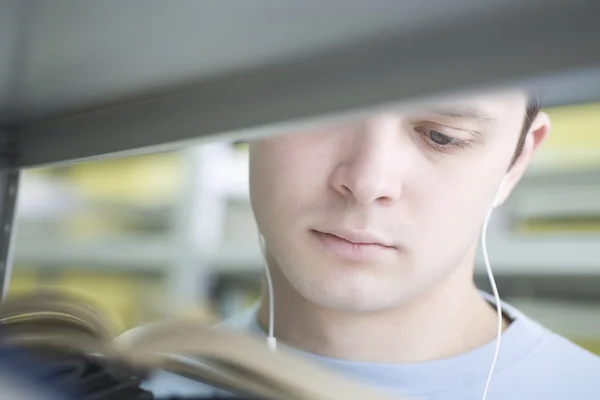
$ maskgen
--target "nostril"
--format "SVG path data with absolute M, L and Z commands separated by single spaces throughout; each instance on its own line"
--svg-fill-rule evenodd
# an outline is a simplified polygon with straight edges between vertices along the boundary
M 353 192 L 352 191 L 349 187 L 345 185 L 341 185 L 341 188 L 343 192 L 343 194 L 348 195 L 352 195 Z
M 375 201 L 379 204 L 385 207 L 393 205 L 395 202 L 395 200 L 391 197 L 387 196 L 384 196 L 380 197 Z

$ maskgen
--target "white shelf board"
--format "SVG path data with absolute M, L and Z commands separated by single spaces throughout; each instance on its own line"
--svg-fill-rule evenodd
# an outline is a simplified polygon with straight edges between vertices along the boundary
M 130 238 L 122 237 L 109 241 L 91 241 L 87 242 L 60 240 L 40 240 L 30 241 L 23 238 L 16 244 L 14 259 L 15 264 L 26 266 L 42 266 L 50 268 L 77 268 L 92 269 L 115 268 L 133 272 L 168 272 L 169 266 L 178 261 L 176 257 L 178 248 L 172 245 L 172 238 Z M 259 249 L 220 248 L 214 255 L 207 255 L 205 259 L 200 261 L 216 271 L 228 272 L 259 271 L 263 264 L 263 259 Z
M 557 185 L 522 187 L 515 191 L 510 199 L 510 205 L 511 213 L 514 217 L 521 218 L 554 218 L 561 217 L 563 218 L 600 216 L 600 185 L 584 185 L 565 187 L 557 184 Z
M 600 274 L 600 235 L 562 237 L 532 237 L 514 235 L 510 237 L 499 238 L 489 237 L 488 242 L 488 253 L 493 272 L 510 275 L 529 274 L 542 274 L 571 276 L 576 275 L 593 275 Z M 483 271 L 484 267 L 483 258 L 480 251 L 477 257 L 477 269 Z
M 167 245 L 165 240 L 155 239 L 134 240 L 126 238 L 122 238 L 109 242 L 87 242 L 60 240 L 39 240 L 31 241 L 22 238 L 15 244 L 14 263 L 18 265 L 29 266 L 41 266 L 51 268 L 74 268 L 92 269 L 112 268 L 125 269 L 132 272 L 162 272 L 171 261 L 173 252 L 171 246 Z
M 217 272 L 228 273 L 261 272 L 264 266 L 264 259 L 258 247 L 249 247 L 244 249 L 240 248 L 222 248 L 209 259 L 209 264 L 213 266 Z
M 543 171 L 528 171 L 508 200 L 507 205 L 513 215 L 518 218 L 531 217 L 586 217 L 592 215 L 600 215 L 600 168 L 596 166 L 589 166 L 585 168 L 577 168 L 573 166 L 569 168 L 561 168 L 557 165 L 556 168 Z
M 175 260 L 176 248 L 170 245 L 167 239 L 128 240 L 123 238 L 110 243 L 83 243 L 60 241 L 22 241 L 17 243 L 15 251 L 15 263 L 25 265 L 42 265 L 50 267 L 86 267 L 90 268 L 121 267 L 128 270 L 154 272 L 163 271 Z M 501 239 L 489 238 L 488 247 L 491 265 L 495 273 L 509 275 L 558 275 L 571 276 L 600 275 L 600 236 L 584 237 L 537 238 L 515 237 Z M 265 263 L 259 249 L 251 246 L 246 247 L 230 246 L 219 249 L 201 261 L 217 272 L 226 272 L 230 273 L 260 271 Z M 477 262 L 477 270 L 483 270 L 482 256 L 478 253 Z
M 581 80 L 580 69 L 592 68 L 600 62 L 597 39 L 600 33 L 597 17 L 600 7 L 597 1 L 546 2 L 542 8 L 535 2 L 498 0 L 479 2 L 466 0 L 410 1 L 374 0 L 366 2 L 293 2 L 262 0 L 246 5 L 215 1 L 144 2 L 134 5 L 121 1 L 84 2 L 77 0 L 51 0 L 36 2 L 0 1 L 2 36 L 15 39 L 0 42 L 0 54 L 12 55 L 0 60 L 0 70 L 14 83 L 0 94 L 0 105 L 9 112 L 0 123 L 10 125 L 19 150 L 13 165 L 21 167 L 78 161 L 92 157 L 163 150 L 193 140 L 225 134 L 251 135 L 282 124 L 302 123 L 390 104 L 404 103 L 457 91 L 486 88 L 490 85 L 520 84 L 540 92 L 552 102 L 581 101 L 599 97 L 597 87 Z M 537 19 L 546 23 L 532 25 Z

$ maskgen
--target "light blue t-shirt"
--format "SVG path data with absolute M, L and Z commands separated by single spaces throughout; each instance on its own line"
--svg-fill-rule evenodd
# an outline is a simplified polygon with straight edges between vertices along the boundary
M 502 303 L 503 311 L 513 321 L 502 335 L 500 351 L 488 394 L 487 400 L 577 400 L 600 399 L 600 358 L 545 328 L 506 303 Z M 458 356 L 440 360 L 407 364 L 388 364 L 339 360 L 295 350 L 293 351 L 345 376 L 388 393 L 410 398 L 428 400 L 481 400 L 495 347 L 495 340 L 484 346 Z M 151 390 L 157 395 L 181 395 L 216 394 L 211 389 L 185 378 L 161 372 L 145 383 L 144 387 Z M 223 323 L 223 327 L 265 337 L 265 332 L 258 326 L 255 307 Z M 490 301 L 494 301 L 488 295 L 483 294 Z

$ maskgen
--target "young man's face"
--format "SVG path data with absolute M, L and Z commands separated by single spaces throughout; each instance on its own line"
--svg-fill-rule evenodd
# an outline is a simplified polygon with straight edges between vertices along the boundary
M 353 124 L 324 127 L 320 130 L 296 133 L 251 142 L 250 159 L 250 186 L 253 209 L 274 268 L 279 268 L 292 287 L 306 299 L 322 306 L 348 310 L 380 310 L 396 306 L 432 288 L 468 264 L 476 245 L 480 229 L 502 180 L 506 177 L 503 194 L 507 194 L 519 178 L 537 144 L 536 139 L 527 140 L 522 159 L 507 173 L 524 121 L 527 98 L 522 92 L 503 92 L 453 100 L 434 109 L 407 113 L 383 112 Z

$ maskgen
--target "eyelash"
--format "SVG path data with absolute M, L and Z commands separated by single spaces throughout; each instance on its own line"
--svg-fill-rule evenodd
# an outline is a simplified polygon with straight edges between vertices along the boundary
M 421 135 L 425 141 L 427 145 L 434 149 L 438 151 L 444 152 L 448 152 L 454 150 L 461 150 L 472 147 L 473 143 L 471 140 L 457 139 L 451 136 L 445 134 L 437 130 L 429 128 L 423 127 L 414 127 L 415 131 Z M 437 143 L 430 138 L 431 132 L 436 132 L 440 135 L 453 141 L 450 144 L 444 145 Z

